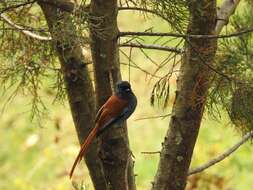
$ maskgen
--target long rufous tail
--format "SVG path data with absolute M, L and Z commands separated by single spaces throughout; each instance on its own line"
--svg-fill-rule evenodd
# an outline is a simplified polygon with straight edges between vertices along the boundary
M 88 136 L 82 145 L 78 154 L 73 165 L 69 174 L 70 179 L 71 178 L 75 169 L 76 165 L 81 161 L 83 156 L 86 152 L 93 139 L 94 139 L 97 133 L 98 129 L 98 125 L 96 126 L 95 126 L 89 134 Z

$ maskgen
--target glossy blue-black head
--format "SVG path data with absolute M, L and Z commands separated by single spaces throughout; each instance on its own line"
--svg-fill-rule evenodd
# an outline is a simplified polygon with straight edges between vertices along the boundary
M 131 86 L 129 82 L 125 81 L 121 81 L 117 83 L 116 86 L 116 93 L 120 93 L 123 94 L 121 93 L 125 94 L 132 93 Z

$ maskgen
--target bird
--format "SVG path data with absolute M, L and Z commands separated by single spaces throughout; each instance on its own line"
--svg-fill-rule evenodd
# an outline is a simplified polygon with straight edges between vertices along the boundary
M 132 91 L 130 83 L 127 81 L 121 81 L 116 84 L 115 94 L 111 95 L 108 99 L 101 107 L 97 113 L 95 120 L 95 125 L 94 127 L 88 135 L 84 142 L 82 144 L 79 152 L 74 162 L 70 172 L 69 175 L 70 179 L 71 179 L 75 169 L 76 165 L 80 162 L 87 151 L 90 145 L 96 136 L 98 136 L 104 132 L 106 130 L 115 124 L 119 124 L 128 119 L 135 110 L 135 109 L 137 105 L 137 99 L 135 95 Z

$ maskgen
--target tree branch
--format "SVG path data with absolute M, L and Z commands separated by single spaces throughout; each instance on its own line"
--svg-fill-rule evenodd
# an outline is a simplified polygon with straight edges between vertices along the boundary
M 135 121 L 137 121 L 149 119 L 155 119 L 160 118 L 164 119 L 166 117 L 171 116 L 171 112 L 170 114 L 161 115 L 155 116 L 146 117 L 135 119 Z
M 120 32 L 118 36 L 118 37 L 131 36 L 151 36 L 168 37 L 186 38 L 203 39 L 211 39 L 224 38 L 228 38 L 240 36 L 246 34 L 253 32 L 253 28 L 249 28 L 247 29 L 241 30 L 241 31 L 225 35 L 194 35 L 188 34 L 171 33 L 153 32 Z
M 5 15 L 4 14 L 0 14 L 0 18 L 6 23 L 17 30 L 18 30 L 22 33 L 32 38 L 43 41 L 50 41 L 53 39 L 49 36 L 42 36 L 34 33 L 16 24 L 12 21 Z
M 220 155 L 204 164 L 203 165 L 193 169 L 189 171 L 188 176 L 191 175 L 202 172 L 203 171 L 216 164 L 222 161 L 229 156 L 234 152 L 242 145 L 246 142 L 251 138 L 253 137 L 253 131 L 251 131 L 242 137 L 242 139 L 233 146 Z
M 124 43 L 119 45 L 121 47 L 128 47 L 137 48 L 152 49 L 156 50 L 167 51 L 174 52 L 180 54 L 184 53 L 184 50 L 180 48 L 165 46 L 158 45 L 154 44 L 143 44 L 137 43 L 139 44 L 135 43 Z
M 217 17 L 218 19 L 216 25 L 216 29 L 215 27 L 216 34 L 219 34 L 224 26 L 228 24 L 229 20 L 229 17 L 234 14 L 235 10 L 238 5 L 240 1 L 241 0 L 224 0 L 224 1 L 220 8 L 217 12 Z
M 160 151 L 155 151 L 151 152 L 147 151 L 141 152 L 143 154 L 160 154 L 162 152 Z

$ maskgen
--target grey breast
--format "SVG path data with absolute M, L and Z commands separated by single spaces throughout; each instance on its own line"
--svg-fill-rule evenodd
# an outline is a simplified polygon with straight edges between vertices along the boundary
M 128 108 L 129 113 L 128 117 L 133 113 L 137 105 L 137 99 L 135 95 L 133 94 L 131 94 L 129 99 Z

